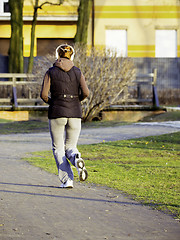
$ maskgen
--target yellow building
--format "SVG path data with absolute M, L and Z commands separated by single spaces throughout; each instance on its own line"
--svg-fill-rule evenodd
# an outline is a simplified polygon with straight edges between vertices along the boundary
M 103 0 L 96 0 L 95 13 L 95 45 L 113 45 L 118 48 L 120 53 L 133 57 L 180 57 L 180 41 L 179 37 L 180 11 L 180 1 L 174 0 Z
M 90 19 L 89 26 L 88 45 L 91 46 L 93 41 L 95 46 L 104 46 L 113 48 L 117 50 L 119 55 L 134 57 L 180 57 L 180 1 L 178 0 L 94 0 L 94 19 L 92 14 Z M 73 42 L 76 31 L 76 26 L 78 17 L 77 12 L 79 0 L 65 0 L 63 4 L 59 6 L 49 5 L 44 5 L 43 8 L 38 10 L 38 20 L 36 29 L 35 44 L 35 48 L 34 52 L 35 56 L 40 56 L 54 50 L 57 45 L 63 42 Z M 10 20 L 10 15 L 7 4 L 8 0 L 0 0 L 0 54 L 4 55 L 8 55 L 9 41 L 11 33 Z M 32 0 L 24 0 L 24 8 L 23 12 L 24 26 L 24 56 L 29 56 L 31 23 L 33 12 Z M 46 0 L 39 0 L 40 4 Z M 55 4 L 58 0 L 51 0 Z M 94 37 L 91 36 L 94 31 Z

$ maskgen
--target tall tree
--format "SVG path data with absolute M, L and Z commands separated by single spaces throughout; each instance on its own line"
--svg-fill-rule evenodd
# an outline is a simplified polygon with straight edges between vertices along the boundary
M 85 44 L 87 44 L 88 28 L 89 21 L 91 9 L 92 9 L 92 0 L 80 0 L 80 3 L 78 9 L 78 17 L 77 30 L 75 38 L 75 42 L 79 42 Z
M 9 4 L 11 16 L 11 35 L 9 53 L 9 72 L 13 73 L 23 73 L 23 48 L 23 6 L 24 0 L 19 0 L 13 1 L 15 0 L 9 0 Z
M 33 68 L 33 63 L 34 53 L 33 55 L 34 51 L 35 35 L 35 29 L 37 21 L 37 17 L 38 5 L 38 1 L 40 0 L 35 0 L 34 10 L 32 23 L 31 30 L 31 39 L 30 50 L 30 54 L 28 66 L 28 73 L 31 73 Z
M 38 9 L 42 9 L 44 5 L 48 5 L 46 4 L 53 5 L 60 5 L 62 4 L 64 0 L 58 0 L 57 3 L 53 3 L 49 1 L 45 1 L 39 5 L 39 0 L 35 0 L 33 16 L 31 31 L 31 39 L 30 50 L 30 54 L 28 66 L 28 73 L 31 73 L 33 68 L 34 52 L 35 33 L 36 24 L 37 24 Z

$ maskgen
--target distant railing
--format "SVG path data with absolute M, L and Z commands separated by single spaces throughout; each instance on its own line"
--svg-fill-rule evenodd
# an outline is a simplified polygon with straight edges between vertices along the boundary
M 136 86 L 137 88 L 137 97 L 135 98 L 129 98 L 125 100 L 124 101 L 124 102 L 129 103 L 145 103 L 150 102 L 155 107 L 159 107 L 159 102 L 157 90 L 156 86 L 157 80 L 157 69 L 154 69 L 153 72 L 146 74 L 139 74 L 136 76 L 136 80 L 133 82 L 133 86 Z M 141 86 L 143 85 L 149 85 L 152 89 L 152 98 L 144 98 L 143 100 L 141 92 Z M 125 91 L 128 91 L 128 85 L 127 88 Z
M 7 78 L 8 80 L 9 81 L 4 81 L 0 80 L 0 86 L 8 86 L 8 85 L 12 86 L 12 97 L 10 98 L 0 98 L 0 104 L 3 103 L 8 103 L 16 108 L 19 106 L 19 103 L 33 103 L 31 102 L 38 103 L 40 100 L 40 98 L 32 98 L 32 92 L 29 88 L 28 93 L 28 98 L 17 98 L 17 86 L 22 85 L 35 85 L 39 83 L 33 79 L 36 77 L 32 74 L 18 73 L 0 73 L 0 79 L 4 79 Z M 27 80 L 29 81 L 20 80 L 16 80 L 18 79 L 29 79 Z M 29 80 L 30 78 L 31 80 L 30 82 Z
M 12 87 L 12 97 L 10 98 L 0 98 L 0 105 L 2 105 L 2 103 L 8 103 L 15 108 L 19 108 L 19 103 L 24 103 L 22 104 L 26 105 L 29 103 L 33 103 L 37 105 L 38 104 L 42 102 L 40 98 L 32 98 L 32 91 L 30 88 L 28 91 L 28 98 L 22 98 L 17 97 L 17 86 L 22 85 L 34 85 L 39 84 L 36 80 L 32 80 L 36 77 L 32 74 L 18 73 L 0 73 L 0 79 L 2 79 L 6 78 L 10 81 L 4 81 L 0 80 L 0 85 L 6 86 L 11 85 Z M 134 82 L 137 87 L 137 96 L 136 98 L 126 99 L 125 102 L 128 103 L 140 103 L 151 102 L 154 107 L 159 107 L 159 103 L 157 91 L 156 87 L 157 77 L 157 69 L 154 69 L 152 73 L 137 75 L 136 79 Z M 141 86 L 144 85 L 149 85 L 152 89 L 152 98 L 150 99 L 142 99 L 141 94 Z M 16 80 L 19 79 L 29 79 L 25 81 Z M 128 91 L 128 88 L 124 91 Z M 28 80 L 31 79 L 31 81 Z

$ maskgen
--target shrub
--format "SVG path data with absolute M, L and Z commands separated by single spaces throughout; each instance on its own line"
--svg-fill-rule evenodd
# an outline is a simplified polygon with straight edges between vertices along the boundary
M 135 78 L 135 68 L 133 62 L 130 58 L 117 57 L 115 51 L 111 52 L 110 50 L 104 49 L 99 50 L 94 48 L 89 51 L 84 47 L 77 44 L 75 46 L 75 51 L 76 53 L 74 61 L 75 66 L 79 67 L 84 75 L 88 86 L 90 90 L 90 96 L 82 102 L 83 121 L 91 121 L 96 118 L 100 119 L 100 112 L 109 106 L 118 102 L 122 99 L 126 99 L 128 96 L 127 86 L 132 85 L 132 83 Z M 43 76 L 48 68 L 51 67 L 55 59 L 55 55 L 46 55 L 48 56 L 38 59 L 36 62 L 34 71 L 38 77 L 42 80 Z
M 90 90 L 90 96 L 82 102 L 83 116 L 83 121 L 92 121 L 95 117 L 95 119 L 100 117 L 99 115 L 102 110 L 106 108 L 120 100 L 128 98 L 128 94 L 127 87 L 132 84 L 132 83 L 135 78 L 135 70 L 133 62 L 130 58 L 117 57 L 115 52 L 110 50 L 102 49 L 92 49 L 88 56 L 86 53 L 86 48 L 76 46 L 76 53 L 74 61 L 75 65 L 79 67 L 85 76 L 88 86 Z

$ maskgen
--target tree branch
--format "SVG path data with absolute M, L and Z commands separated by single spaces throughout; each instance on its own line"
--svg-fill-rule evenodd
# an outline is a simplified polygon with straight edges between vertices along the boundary
M 38 8 L 41 9 L 42 9 L 43 6 L 47 4 L 51 5 L 55 5 L 56 6 L 60 5 L 65 1 L 63 0 L 59 0 L 59 3 L 52 3 L 48 1 L 43 2 L 41 5 L 37 6 L 37 10 Z

